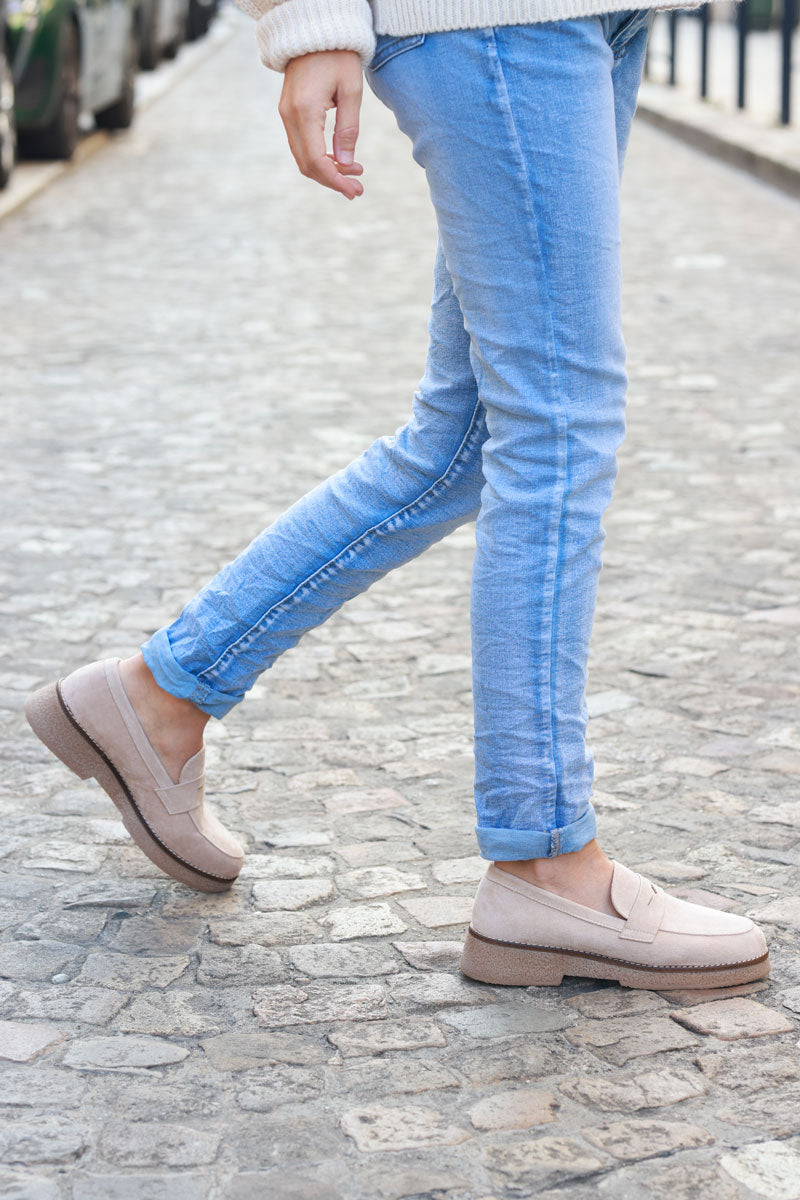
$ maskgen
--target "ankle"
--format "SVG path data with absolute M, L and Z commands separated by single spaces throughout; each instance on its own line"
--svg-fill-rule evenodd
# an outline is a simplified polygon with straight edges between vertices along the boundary
M 608 876 L 611 868 L 611 861 L 599 845 L 595 838 L 578 850 L 548 857 L 541 857 L 524 860 L 499 861 L 495 864 L 502 869 L 544 886 L 551 882 L 580 878 L 586 878 L 595 875 Z
M 134 708 L 144 710 L 149 716 L 172 726 L 177 726 L 202 732 L 210 717 L 187 699 L 174 696 L 158 685 L 146 663 L 142 654 L 120 661 L 120 676 Z

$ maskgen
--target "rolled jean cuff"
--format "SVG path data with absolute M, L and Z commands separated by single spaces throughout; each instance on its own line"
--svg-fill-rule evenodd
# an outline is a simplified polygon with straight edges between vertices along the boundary
M 596 814 L 590 801 L 586 810 L 578 820 L 550 831 L 497 828 L 474 826 L 481 857 L 494 861 L 510 861 L 541 857 L 551 857 L 578 850 L 595 837 L 597 832 Z
M 200 681 L 177 663 L 168 638 L 167 630 L 162 628 L 140 647 L 146 663 L 156 682 L 162 689 L 179 698 L 187 699 L 204 712 L 220 720 L 241 700 L 215 690 Z

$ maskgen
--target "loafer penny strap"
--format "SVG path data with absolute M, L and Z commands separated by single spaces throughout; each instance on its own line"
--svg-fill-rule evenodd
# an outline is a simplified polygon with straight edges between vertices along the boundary
M 620 931 L 619 936 L 624 939 L 646 942 L 652 942 L 661 925 L 666 904 L 666 895 L 663 889 L 642 878 L 640 888 L 624 926 Z
M 159 787 L 155 789 L 166 809 L 172 815 L 188 812 L 199 807 L 203 803 L 204 787 L 204 779 L 202 775 L 198 779 L 185 781 L 166 787 Z

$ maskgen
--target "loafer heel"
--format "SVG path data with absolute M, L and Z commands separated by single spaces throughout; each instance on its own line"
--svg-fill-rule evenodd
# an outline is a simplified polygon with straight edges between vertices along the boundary
M 504 945 L 482 937 L 469 929 L 462 954 L 461 970 L 464 975 L 477 981 L 501 985 L 524 986 L 556 986 L 561 984 L 565 971 L 563 956 L 557 953 L 523 947 Z
M 25 715 L 29 725 L 42 743 L 82 780 L 91 779 L 104 764 L 102 758 L 68 718 L 58 696 L 58 684 L 51 684 L 37 690 L 28 699 L 25 706 Z

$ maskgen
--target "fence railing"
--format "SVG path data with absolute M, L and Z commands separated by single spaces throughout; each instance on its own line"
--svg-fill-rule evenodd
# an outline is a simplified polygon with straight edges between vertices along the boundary
M 735 99 L 738 109 L 745 109 L 748 77 L 748 40 L 753 31 L 771 29 L 780 39 L 780 56 L 779 77 L 776 81 L 776 106 L 782 126 L 791 122 L 793 36 L 798 23 L 800 0 L 775 0 L 775 9 L 771 0 L 739 0 L 735 7 L 734 18 L 736 29 Z M 697 86 L 699 97 L 708 99 L 710 86 L 710 72 L 709 33 L 712 22 L 710 3 L 692 10 L 668 10 L 668 48 L 667 52 L 668 66 L 667 83 L 676 86 L 681 42 L 681 30 L 685 21 L 700 22 L 699 76 Z M 651 73 L 650 52 L 645 63 L 645 77 L 649 78 Z

